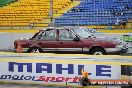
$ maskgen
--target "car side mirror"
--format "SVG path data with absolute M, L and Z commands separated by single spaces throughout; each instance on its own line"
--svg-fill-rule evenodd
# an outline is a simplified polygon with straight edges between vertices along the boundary
M 72 40 L 77 42 L 80 41 L 80 38 L 76 36 L 76 37 Z

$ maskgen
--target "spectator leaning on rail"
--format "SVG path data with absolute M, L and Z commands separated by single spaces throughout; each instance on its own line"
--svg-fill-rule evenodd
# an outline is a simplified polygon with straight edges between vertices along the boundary
M 126 27 L 127 21 L 128 20 L 123 20 L 121 24 L 125 30 Z
M 33 29 L 34 26 L 34 22 L 31 22 L 30 24 L 30 28 Z
M 79 8 L 73 8 L 71 11 L 75 13 L 78 12 L 80 12 L 83 11 Z
M 117 27 L 118 29 L 120 25 L 120 21 L 118 17 L 115 22 L 116 29 Z

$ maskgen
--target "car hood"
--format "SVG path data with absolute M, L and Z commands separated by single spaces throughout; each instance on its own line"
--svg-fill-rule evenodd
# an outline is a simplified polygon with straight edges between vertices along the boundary
M 107 43 L 112 44 L 119 44 L 119 42 L 115 41 L 113 41 L 109 39 L 105 40 L 107 39 L 97 38 L 93 38 L 91 39 L 83 39 L 83 41 L 88 42 L 86 41 L 91 42 L 97 42 L 97 44 L 102 43 L 106 43 L 109 44 Z
M 101 38 L 97 38 L 97 40 L 108 41 L 109 42 L 113 42 L 120 43 L 122 41 L 119 39 L 106 37 L 99 37 Z
M 103 33 L 93 33 L 92 32 L 93 36 L 96 36 L 94 37 L 100 40 L 104 40 L 112 42 L 110 41 L 112 41 L 120 43 L 122 43 L 122 40 L 118 38 L 114 37 L 109 37 L 105 35 L 107 34 Z

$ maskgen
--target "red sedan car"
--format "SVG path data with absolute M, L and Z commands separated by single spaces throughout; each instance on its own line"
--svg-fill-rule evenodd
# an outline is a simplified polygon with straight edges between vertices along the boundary
M 90 54 L 97 55 L 101 55 L 111 53 L 120 53 L 124 52 L 124 49 L 122 49 L 123 46 L 117 42 L 113 41 L 105 40 L 101 40 L 97 38 L 94 38 L 94 36 L 88 32 L 87 31 L 85 28 L 81 27 L 54 27 L 50 28 L 51 27 L 44 29 L 41 30 L 37 33 L 30 39 L 26 40 L 20 40 L 21 42 L 21 46 L 23 50 L 29 53 L 41 53 L 47 51 L 64 51 L 81 52 L 88 52 Z M 16 49 L 18 45 L 18 41 L 17 39 L 14 43 L 14 48 Z

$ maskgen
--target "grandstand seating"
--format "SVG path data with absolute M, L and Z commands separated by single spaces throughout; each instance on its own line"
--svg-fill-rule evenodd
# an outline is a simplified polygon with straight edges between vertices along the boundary
M 30 25 L 31 22 L 37 23 L 43 19 L 45 18 L 49 18 L 49 12 L 50 4 L 50 0 L 1 0 L 0 3 L 1 5 L 5 5 L 6 4 L 6 6 L 0 7 L 0 25 L 6 25 L 4 26 L 8 25 L 6 26 L 13 25 L 20 26 L 22 25 L 27 26 L 25 25 Z M 54 8 L 53 12 L 56 13 L 63 8 L 67 7 L 71 2 L 71 0 L 52 0 L 54 1 L 53 8 Z M 10 1 L 16 1 L 16 2 L 9 4 L 7 4 Z M 47 23 L 46 26 L 48 25 Z M 1 2 L 2 1 L 4 2 Z M 2 4 L 3 3 L 5 4 Z
M 67 26 L 72 25 L 70 26 L 77 25 L 85 26 L 90 25 L 115 25 L 115 20 L 116 22 L 117 18 L 122 22 L 122 20 L 131 20 L 132 18 L 132 0 L 83 0 L 80 4 L 69 10 L 69 11 L 58 18 L 55 19 L 55 24 L 59 25 L 60 26 Z
M 129 28 L 131 28 L 132 18 L 132 0 L 79 0 L 82 2 L 77 4 L 71 5 L 71 0 L 53 0 L 54 2 L 53 6 L 54 8 L 54 19 L 55 17 L 54 23 L 59 26 L 65 26 L 69 25 L 73 26 L 74 25 L 87 26 L 91 28 L 97 28 L 97 26 L 100 26 L 100 28 L 107 28 L 102 26 L 107 25 L 109 26 L 114 25 L 117 18 L 121 21 L 124 20 L 128 20 Z M 50 0 L 0 0 L 0 26 L 17 26 L 15 27 L 24 26 L 30 26 L 32 22 L 36 23 L 33 25 L 39 27 L 44 26 L 48 26 L 48 25 L 50 22 L 49 10 L 50 8 Z
M 15 2 L 15 0 L 0 0 L 0 7 L 2 7 L 13 2 Z

